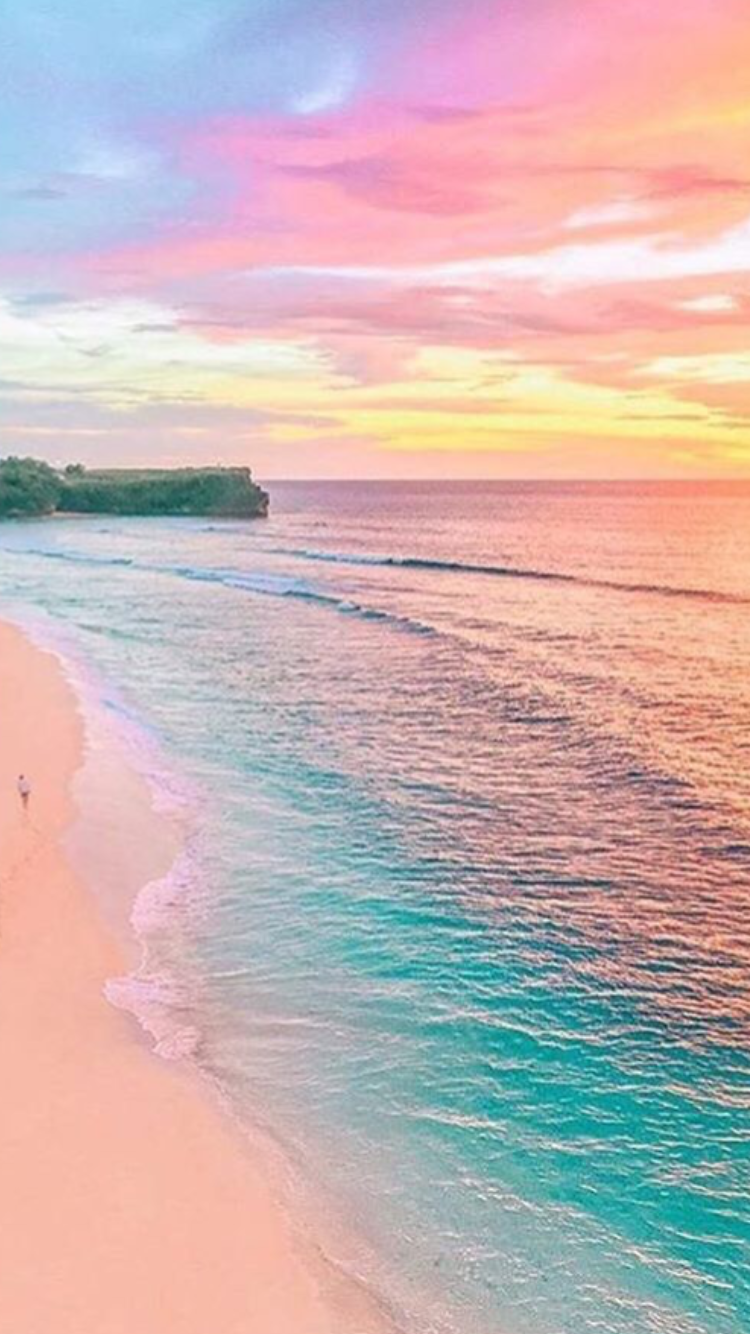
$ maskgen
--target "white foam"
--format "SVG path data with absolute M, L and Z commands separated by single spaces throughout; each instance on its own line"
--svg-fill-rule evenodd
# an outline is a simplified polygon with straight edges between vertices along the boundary
M 15 606 L 2 612 L 41 648 L 56 655 L 76 697 L 85 728 L 85 757 L 76 782 L 84 789 L 87 767 L 91 767 L 94 790 L 101 775 L 102 755 L 114 759 L 116 777 L 124 781 L 128 769 L 144 780 L 153 813 L 177 824 L 181 847 L 167 873 L 130 888 L 134 896 L 127 905 L 127 917 L 140 959 L 131 973 L 107 981 L 104 990 L 109 1003 L 132 1014 L 154 1041 L 155 1053 L 172 1060 L 194 1057 L 200 1044 L 200 1028 L 195 1018 L 195 999 L 190 984 L 180 973 L 180 939 L 187 918 L 194 916 L 205 902 L 205 878 L 201 872 L 196 814 L 199 807 L 196 787 L 166 757 L 156 737 L 136 717 L 123 697 L 82 653 L 76 639 L 51 618 L 40 612 L 19 611 Z M 101 844 L 102 832 L 90 803 L 86 803 L 77 823 L 82 832 L 80 842 L 87 845 L 86 826 L 90 824 L 95 844 Z M 132 829 L 132 837 L 142 837 L 141 827 Z

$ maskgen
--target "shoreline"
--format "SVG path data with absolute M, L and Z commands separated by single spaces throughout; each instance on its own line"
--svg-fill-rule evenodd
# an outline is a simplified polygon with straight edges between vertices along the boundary
M 118 979 L 127 979 L 135 966 L 122 929 L 140 889 L 167 874 L 181 848 L 177 828 L 152 805 L 146 781 L 94 740 L 95 764 L 86 774 L 92 747 L 77 698 L 55 654 L 35 645 L 23 630 L 0 620 L 0 1060 L 4 1090 L 0 1110 L 0 1328 L 35 1334 L 269 1334 L 382 1334 L 392 1328 L 369 1293 L 327 1264 L 311 1239 L 304 1238 L 271 1184 L 267 1165 L 188 1064 L 159 1059 L 130 1013 L 105 998 Z M 28 772 L 34 787 L 28 811 L 23 813 L 14 783 L 20 770 Z M 86 782 L 94 811 L 76 819 L 76 802 L 87 803 Z

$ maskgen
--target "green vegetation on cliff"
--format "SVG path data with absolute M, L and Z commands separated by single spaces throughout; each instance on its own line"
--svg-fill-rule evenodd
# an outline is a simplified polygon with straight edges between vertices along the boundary
M 249 468 L 227 467 L 131 470 L 127 469 L 89 470 L 73 464 L 61 471 L 34 459 L 13 457 L 0 460 L 0 517 L 40 517 L 55 513 L 100 514 L 142 516 L 202 516 L 248 518 L 267 515 L 269 499 L 267 493 L 254 483 Z
M 47 464 L 32 459 L 11 457 L 0 461 L 0 517 L 20 517 L 41 516 L 53 513 L 58 506 L 61 489 L 61 480 L 59 474 Z

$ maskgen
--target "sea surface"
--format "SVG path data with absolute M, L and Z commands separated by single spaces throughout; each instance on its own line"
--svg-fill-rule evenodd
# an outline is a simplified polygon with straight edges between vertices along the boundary
M 272 517 L 249 524 L 192 520 L 87 519 L 5 524 L 0 529 L 0 598 L 7 614 L 43 616 L 97 670 L 106 706 L 146 732 L 197 792 L 192 863 L 137 918 L 148 953 L 140 981 L 198 1038 L 197 1056 L 247 1124 L 270 1130 L 325 1250 L 383 1297 L 409 1334 L 747 1334 L 750 1329 L 750 487 L 725 485 L 339 484 L 272 484 Z

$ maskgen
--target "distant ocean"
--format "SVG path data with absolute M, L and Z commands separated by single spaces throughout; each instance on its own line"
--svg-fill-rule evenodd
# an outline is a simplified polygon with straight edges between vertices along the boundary
M 149 735 L 199 796 L 191 858 L 157 912 L 140 914 L 149 959 L 143 984 L 175 1007 L 175 1023 L 200 1031 L 199 1058 L 247 1124 L 269 1129 L 326 1250 L 385 1297 L 409 1334 L 747 1334 L 750 1329 L 750 488 L 730 485 L 272 484 L 272 517 L 252 524 L 102 518 L 0 526 L 0 599 L 10 614 L 44 613 L 105 683 L 103 703 Z

